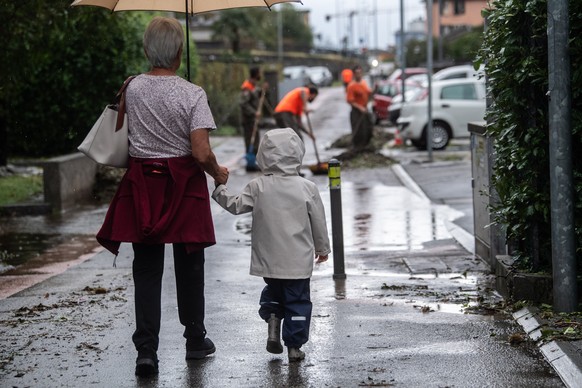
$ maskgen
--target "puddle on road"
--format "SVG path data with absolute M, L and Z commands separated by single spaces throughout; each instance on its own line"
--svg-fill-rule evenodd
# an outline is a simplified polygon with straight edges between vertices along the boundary
M 54 245 L 58 245 L 62 242 L 62 238 L 58 235 L 45 235 L 25 233 L 10 233 L 12 234 L 0 235 L 0 273 L 1 273 L 23 264 L 30 259 L 38 256 L 42 252 Z
M 342 186 L 342 224 L 344 248 L 348 250 L 368 251 L 383 250 L 397 251 L 404 250 L 422 250 L 425 242 L 452 238 L 445 225 L 445 221 L 451 221 L 462 216 L 462 213 L 445 205 L 436 205 L 423 200 L 403 187 L 377 184 L 371 187 L 358 187 L 349 182 Z M 239 233 L 250 235 L 252 219 L 250 215 L 243 215 L 236 220 L 235 228 Z M 325 206 L 329 233 L 332 234 L 332 226 L 330 196 L 322 193 L 322 200 Z
M 85 206 L 61 214 L 53 215 L 6 217 L 0 219 L 0 275 L 15 268 L 26 267 L 30 270 L 35 267 L 39 268 L 45 265 L 57 262 L 64 262 L 74 260 L 84 253 L 90 252 L 98 245 L 94 237 L 102 222 L 107 208 L 103 207 Z
M 452 238 L 445 225 L 445 221 L 451 221 L 463 215 L 462 213 L 445 205 L 432 204 L 411 193 L 408 189 L 398 186 L 387 186 L 379 184 L 369 187 L 359 187 L 349 182 L 342 186 L 342 212 L 344 243 L 345 249 L 364 250 L 421 250 L 424 242 Z M 331 232 L 330 200 L 329 195 L 322 195 L 328 218 L 328 226 Z

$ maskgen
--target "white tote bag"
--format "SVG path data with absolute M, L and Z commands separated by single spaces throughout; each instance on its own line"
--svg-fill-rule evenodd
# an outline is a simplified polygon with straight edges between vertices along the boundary
M 129 151 L 127 119 L 125 116 L 125 89 L 134 76 L 127 79 L 116 96 L 116 103 L 107 105 L 101 115 L 95 123 L 79 147 L 78 150 L 96 162 L 107 166 L 127 168 L 128 163 Z
M 124 117 L 123 125 L 118 131 L 116 128 L 118 113 L 116 105 L 107 105 L 103 112 L 79 147 L 78 150 L 99 164 L 115 167 L 121 167 L 126 168 L 128 163 L 129 148 L 128 139 L 127 117 Z

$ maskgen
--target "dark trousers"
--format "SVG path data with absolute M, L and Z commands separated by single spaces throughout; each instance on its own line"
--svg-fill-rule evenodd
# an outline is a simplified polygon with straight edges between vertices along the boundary
M 135 288 L 135 301 L 136 329 L 132 337 L 132 339 L 139 354 L 153 356 L 158 350 L 161 315 L 161 294 L 164 263 L 164 244 L 142 244 L 134 243 L 133 275 Z M 204 290 L 204 249 L 187 254 L 185 244 L 173 244 L 174 261 L 177 293 L 177 302 L 180 323 L 185 327 L 183 335 L 187 340 L 199 341 L 205 337 L 206 332 L 204 324 L 205 307 Z
M 251 144 L 252 133 L 253 131 L 256 118 L 255 116 L 244 116 L 243 114 L 241 125 L 242 123 L 244 141 L 245 143 L 245 153 L 249 152 L 249 148 Z M 255 134 L 255 138 L 253 144 L 253 153 L 256 155 L 259 146 L 260 138 L 259 130 L 257 127 L 257 133 Z
M 362 149 L 368 146 L 372 138 L 373 134 L 373 124 L 369 113 L 365 113 L 353 107 L 350 114 L 350 120 L 352 132 L 352 144 L 353 148 L 357 150 Z
M 297 117 L 292 112 L 275 112 L 274 116 L 276 123 L 279 128 L 286 128 L 288 127 L 293 129 L 302 140 L 303 140 L 301 125 Z
M 312 303 L 310 299 L 310 279 L 282 279 L 264 278 L 266 285 L 261 293 L 259 314 L 266 322 L 270 318 L 271 314 L 275 314 L 278 318 L 283 319 L 282 332 L 282 336 L 285 346 L 299 348 L 308 341 L 312 308 Z

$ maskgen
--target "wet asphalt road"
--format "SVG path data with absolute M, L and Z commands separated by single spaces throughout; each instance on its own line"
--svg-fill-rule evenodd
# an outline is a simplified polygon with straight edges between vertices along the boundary
M 184 341 L 177 318 L 172 260 L 166 260 L 160 350 L 160 376 L 139 380 L 133 375 L 135 354 L 131 340 L 133 321 L 130 246 L 124 243 L 115 269 L 111 253 L 103 252 L 78 259 L 79 264 L 61 263 L 55 276 L 0 301 L 0 387 L 359 387 L 372 386 L 421 387 L 558 387 L 563 385 L 532 343 L 519 343 L 522 332 L 509 315 L 497 309 L 490 314 L 475 313 L 502 301 L 491 289 L 492 279 L 486 266 L 450 237 L 447 222 L 466 222 L 467 194 L 447 203 L 448 194 L 429 201 L 406 189 L 390 167 L 342 172 L 343 224 L 347 280 L 333 281 L 333 261 L 316 266 L 312 280 L 313 315 L 310 342 L 304 347 L 308 357 L 301 364 L 288 364 L 286 357 L 265 352 L 266 326 L 257 315 L 262 279 L 248 276 L 250 247 L 249 216 L 232 216 L 212 203 L 218 244 L 208 249 L 206 271 L 207 329 L 217 348 L 215 355 L 197 362 L 184 361 Z M 322 89 L 312 119 L 323 161 L 342 151 L 322 149 L 341 134 L 349 133 L 348 108 L 343 101 L 342 89 Z M 89 209 L 48 222 L 44 217 L 27 219 L 29 227 L 83 236 L 86 242 L 102 220 L 103 209 Z M 215 150 L 220 161 L 231 166 L 230 188 L 241 188 L 252 175 L 241 169 L 242 139 L 221 139 Z M 329 217 L 329 195 L 326 176 L 307 176 L 319 184 Z M 95 248 L 77 240 L 77 253 Z M 315 163 L 314 155 L 309 146 L 304 165 Z M 44 270 L 35 269 L 30 275 L 41 275 Z M 453 162 L 455 169 L 468 164 Z

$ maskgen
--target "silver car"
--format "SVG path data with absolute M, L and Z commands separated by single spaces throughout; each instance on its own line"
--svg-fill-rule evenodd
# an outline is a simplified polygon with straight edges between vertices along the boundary
M 444 149 L 452 138 L 470 137 L 467 127 L 468 122 L 484 120 L 486 105 L 486 93 L 484 80 L 479 80 L 475 78 L 436 81 L 432 83 L 432 117 L 433 121 L 432 140 L 432 147 L 436 150 Z M 428 120 L 428 90 L 424 89 L 423 93 L 414 101 L 407 102 L 402 108 L 397 123 L 398 128 L 403 139 L 408 139 L 419 149 L 426 149 L 426 135 Z

